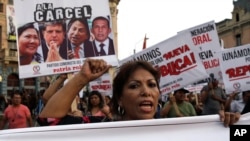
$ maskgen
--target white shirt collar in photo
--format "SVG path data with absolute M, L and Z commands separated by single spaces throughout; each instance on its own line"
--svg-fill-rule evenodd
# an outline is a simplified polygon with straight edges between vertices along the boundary
M 106 54 L 108 54 L 109 43 L 109 39 L 108 38 L 103 42 L 98 42 L 100 41 L 95 40 L 95 44 L 97 48 L 97 51 L 100 52 L 100 48 L 101 50 L 100 45 L 102 43 L 106 45 L 103 47 L 103 48 Z

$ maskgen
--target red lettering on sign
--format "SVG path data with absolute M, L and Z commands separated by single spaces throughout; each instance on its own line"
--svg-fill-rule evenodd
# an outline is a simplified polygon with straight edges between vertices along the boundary
M 171 51 L 164 54 L 163 57 L 167 60 L 179 55 L 184 53 L 191 50 L 190 49 L 188 46 L 189 45 L 184 45 L 182 46 L 177 48 Z
M 170 62 L 165 65 L 160 66 L 156 66 L 156 68 L 160 70 L 161 74 L 163 77 L 169 75 L 178 75 L 183 72 L 187 70 L 196 66 L 197 65 L 194 65 L 196 62 L 194 55 L 194 53 L 191 53 L 188 55 L 183 56 L 183 58 L 178 58 L 175 60 Z
M 204 61 L 203 62 L 203 66 L 204 64 L 205 69 L 213 68 L 219 66 L 219 59 L 212 59 L 214 60 Z
M 246 73 L 250 71 L 250 65 L 246 65 L 248 66 L 242 66 L 234 68 L 229 68 L 228 71 L 227 69 L 225 73 L 230 77 L 228 78 L 234 78 L 244 76 L 246 76 Z
M 212 40 L 209 35 L 210 34 L 206 33 L 204 34 L 203 34 L 199 36 L 194 37 L 192 38 L 194 45 L 198 45 L 212 41 Z
M 61 68 L 57 68 L 53 69 L 54 74 L 55 73 L 60 72 L 66 72 L 71 71 L 71 68 L 66 66 L 66 67 Z

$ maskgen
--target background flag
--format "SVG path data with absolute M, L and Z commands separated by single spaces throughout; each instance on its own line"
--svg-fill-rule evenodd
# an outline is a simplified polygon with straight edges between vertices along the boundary
M 146 40 L 149 38 L 146 37 L 146 33 L 144 38 L 143 45 L 143 49 L 146 49 Z

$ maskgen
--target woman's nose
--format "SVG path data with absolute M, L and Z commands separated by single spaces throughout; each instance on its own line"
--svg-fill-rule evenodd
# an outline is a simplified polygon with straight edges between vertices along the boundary
M 148 86 L 143 86 L 141 91 L 141 95 L 144 96 L 150 96 L 151 94 L 151 92 Z

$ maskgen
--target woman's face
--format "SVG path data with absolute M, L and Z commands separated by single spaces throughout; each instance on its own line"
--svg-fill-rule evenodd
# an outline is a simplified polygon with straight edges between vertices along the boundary
M 131 74 L 123 89 L 122 95 L 119 101 L 119 104 L 125 111 L 124 119 L 127 120 L 150 119 L 153 118 L 155 114 L 157 109 L 158 99 L 160 93 L 158 88 L 157 86 L 157 82 L 151 73 L 142 68 L 138 68 L 133 74 Z
M 18 41 L 20 55 L 31 55 L 31 56 L 35 54 L 37 51 L 38 47 L 40 44 L 39 36 L 38 35 L 36 30 L 31 28 L 30 28 L 26 30 L 19 36 Z
M 98 106 L 99 102 L 100 104 L 100 99 L 97 95 L 93 95 L 90 97 L 90 101 L 93 106 Z

